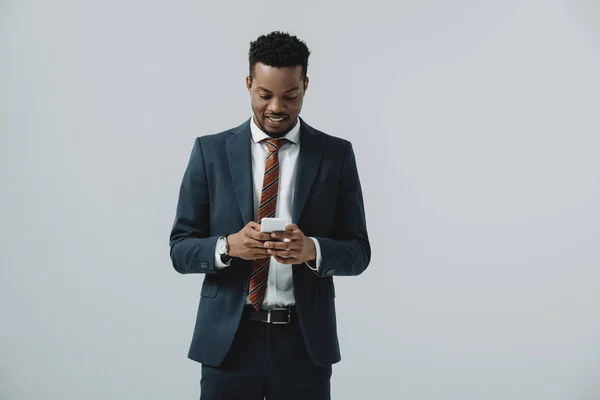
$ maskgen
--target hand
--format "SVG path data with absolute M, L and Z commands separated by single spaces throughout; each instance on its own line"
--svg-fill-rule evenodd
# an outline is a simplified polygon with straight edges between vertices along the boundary
M 265 241 L 269 240 L 271 237 L 269 233 L 260 233 L 261 225 L 255 222 L 249 222 L 243 229 L 238 232 L 227 237 L 229 249 L 228 254 L 229 256 L 246 260 L 251 260 L 263 258 L 268 258 L 270 255 L 264 245 Z
M 263 246 L 268 249 L 268 254 L 274 257 L 279 263 L 286 264 L 299 264 L 316 259 L 316 248 L 312 239 L 305 236 L 303 232 L 295 224 L 291 224 L 286 227 L 284 232 L 275 232 L 271 234 L 272 239 L 288 240 L 287 242 L 271 241 L 266 241 Z

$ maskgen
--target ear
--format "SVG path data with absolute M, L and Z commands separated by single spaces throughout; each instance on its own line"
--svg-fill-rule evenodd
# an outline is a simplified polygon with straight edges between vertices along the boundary
M 249 76 L 247 76 L 246 79 L 246 86 L 249 92 L 251 92 L 252 82 L 252 78 Z
M 305 77 L 304 84 L 304 91 L 305 93 L 307 89 L 309 84 L 309 78 L 307 77 Z

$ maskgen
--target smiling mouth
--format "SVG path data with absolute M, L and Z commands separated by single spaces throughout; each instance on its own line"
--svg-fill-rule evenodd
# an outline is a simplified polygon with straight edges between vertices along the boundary
M 265 118 L 272 123 L 277 124 L 285 120 L 287 118 L 285 117 L 275 117 L 269 116 Z

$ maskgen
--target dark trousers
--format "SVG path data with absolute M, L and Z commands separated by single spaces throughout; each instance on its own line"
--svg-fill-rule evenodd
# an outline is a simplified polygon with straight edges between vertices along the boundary
M 223 363 L 219 367 L 202 366 L 201 389 L 201 400 L 264 400 L 297 400 L 330 400 L 330 380 L 332 372 L 332 366 L 322 367 L 313 364 L 306 350 L 297 321 L 284 325 L 277 325 L 248 320 L 245 312 L 232 345 Z

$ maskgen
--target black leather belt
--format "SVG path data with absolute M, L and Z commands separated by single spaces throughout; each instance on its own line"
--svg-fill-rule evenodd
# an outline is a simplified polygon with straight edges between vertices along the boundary
M 285 308 L 276 308 L 265 310 L 256 311 L 252 306 L 247 306 L 245 312 L 249 320 L 273 324 L 290 324 L 296 320 L 296 312 L 295 307 Z

